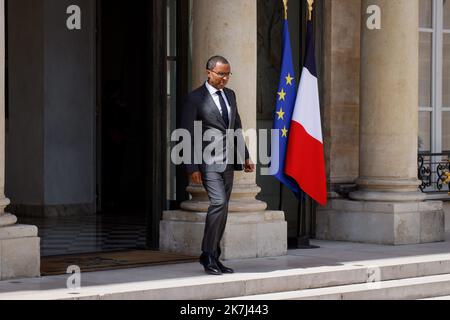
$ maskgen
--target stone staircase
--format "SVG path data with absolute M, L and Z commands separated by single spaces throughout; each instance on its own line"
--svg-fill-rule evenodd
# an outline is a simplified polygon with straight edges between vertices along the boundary
M 415 300 L 428 298 L 427 300 L 449 299 L 450 285 L 450 274 L 441 275 L 386 281 L 378 283 L 359 284 L 338 286 L 315 289 L 310 289 L 286 292 L 273 293 L 234 298 L 226 300 L 406 300 Z
M 416 257 L 413 262 L 401 262 L 382 265 L 376 267 L 370 266 L 353 269 L 349 268 L 331 273 L 320 273 L 296 276 L 297 286 L 292 278 L 290 282 L 290 288 L 298 286 L 293 290 L 281 289 L 282 284 L 281 277 L 277 290 L 273 292 L 228 298 L 225 300 L 402 300 L 450 300 L 450 255 L 443 255 Z M 314 283 L 310 283 L 309 279 L 314 279 Z
M 39 293 L 28 289 L 27 293 L 21 293 L 17 286 L 15 291 L 4 296 L 0 287 L 0 299 L 90 299 L 177 300 L 321 300 L 329 299 L 336 300 L 409 299 L 421 299 L 445 297 L 450 296 L 450 254 L 437 254 L 425 256 L 385 259 L 366 263 L 350 264 L 279 270 L 255 273 L 239 273 L 219 277 L 202 275 L 150 281 L 126 281 L 119 279 L 117 284 L 100 285 L 101 279 L 97 278 L 97 284 L 82 288 L 77 294 L 66 289 L 47 290 Z M 198 264 L 184 264 L 185 269 L 198 269 Z M 166 273 L 170 273 L 170 268 L 175 266 L 165 266 Z M 184 266 L 178 264 L 177 269 Z M 106 276 L 112 278 L 113 274 Z
M 313 241 L 320 248 L 312 250 L 289 250 L 287 256 L 227 261 L 225 264 L 237 270 L 235 274 L 219 276 L 211 276 L 205 275 L 199 263 L 189 263 L 129 269 L 92 272 L 81 272 L 81 289 L 67 289 L 66 285 L 69 275 L 56 276 L 10 281 L 0 281 L 0 300 L 21 299 L 55 300 L 73 299 L 180 300 L 322 300 L 328 299 L 339 300 L 357 299 L 362 300 L 385 299 L 450 299 L 450 234 L 446 242 L 406 246 L 386 246 L 340 242 Z

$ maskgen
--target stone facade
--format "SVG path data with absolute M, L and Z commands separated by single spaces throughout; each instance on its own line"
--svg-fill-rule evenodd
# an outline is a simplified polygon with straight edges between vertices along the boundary
M 327 18 L 325 29 L 329 42 L 325 64 L 329 69 L 325 78 L 325 107 L 328 118 L 328 155 L 331 185 L 336 182 L 351 182 L 355 167 L 354 160 L 358 160 L 358 178 L 354 181 L 358 188 L 349 194 L 350 200 L 331 200 L 327 207 L 319 209 L 317 224 L 317 238 L 323 239 L 368 242 L 397 245 L 440 241 L 444 241 L 444 214 L 441 202 L 424 202 L 426 197 L 418 189 L 417 169 L 418 121 L 419 11 L 418 0 L 382 0 L 368 1 L 364 0 L 360 3 L 355 1 L 327 1 L 325 8 Z M 354 111 L 349 113 L 355 115 L 359 110 L 359 138 L 355 135 L 353 139 L 344 132 L 335 129 L 349 108 L 338 108 L 342 101 L 351 101 Z M 377 5 L 382 11 L 382 29 L 369 29 L 366 24 L 368 5 Z M 354 154 L 355 148 L 346 151 L 335 139 L 346 142 L 347 146 L 355 145 L 359 141 L 359 154 Z M 343 167 L 334 171 L 342 160 L 352 164 L 353 168 L 349 171 Z M 344 29 L 353 30 L 345 41 L 338 40 Z M 334 68 L 342 69 L 339 76 L 335 79 Z M 343 168 L 342 181 L 335 178 Z M 359 30 L 354 27 L 359 21 L 361 26 Z M 359 73 L 359 93 L 356 77 Z M 353 68 L 360 62 L 361 69 Z
M 323 73 L 321 79 L 324 135 L 331 199 L 327 207 L 319 209 L 317 216 L 317 239 L 367 242 L 394 245 L 443 241 L 445 222 L 442 202 L 426 200 L 417 188 L 418 86 L 418 0 L 319 0 L 323 6 L 323 24 L 317 29 L 321 32 L 322 54 L 318 59 Z M 192 21 L 193 88 L 205 81 L 204 64 L 208 57 L 218 53 L 229 58 L 235 75 L 229 85 L 237 92 L 239 109 L 245 129 L 257 128 L 257 0 L 195 0 L 193 4 Z M 283 212 L 266 210 L 267 204 L 255 199 L 261 190 L 256 183 L 256 174 L 237 174 L 227 229 L 222 243 L 224 257 L 228 259 L 285 255 L 287 250 L 287 226 Z M 5 118 L 0 116 L 0 280 L 39 275 L 40 260 L 38 231 L 36 227 L 17 225 L 16 216 L 3 212 L 10 200 L 4 195 L 5 175 Z M 161 233 L 161 250 L 199 254 L 208 202 L 204 190 L 199 186 L 190 186 L 191 199 L 183 204 L 183 210 L 164 212 L 160 227 Z M 365 27 L 366 7 L 375 4 L 382 8 L 382 30 L 370 30 Z M 0 82 L 4 83 L 5 42 L 4 21 L 4 0 L 0 0 Z M 4 114 L 5 100 L 4 85 L 0 85 L 0 114 Z M 334 188 L 340 185 L 351 185 L 346 194 Z M 251 148 L 250 153 L 255 156 L 256 150 Z

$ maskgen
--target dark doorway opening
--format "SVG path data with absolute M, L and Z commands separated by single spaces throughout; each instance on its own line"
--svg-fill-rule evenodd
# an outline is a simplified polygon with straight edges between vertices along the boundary
M 166 153 L 167 85 L 166 24 L 167 4 L 165 0 L 136 0 L 132 2 L 121 0 L 97 0 L 97 196 L 98 215 L 119 224 L 134 224 L 143 228 L 146 236 L 145 248 L 159 250 L 159 223 L 165 206 L 166 188 Z
M 98 42 L 98 79 L 99 83 L 98 94 L 99 103 L 98 122 L 98 173 L 99 189 L 98 207 L 101 214 L 139 217 L 145 220 L 146 202 L 146 149 L 148 145 L 146 132 L 151 131 L 151 124 L 146 121 L 147 108 L 146 87 L 148 77 L 146 65 L 150 63 L 151 56 L 148 52 L 147 35 L 147 27 L 150 22 L 151 16 L 148 6 L 149 1 L 143 0 L 134 0 L 132 6 L 129 1 L 121 0 L 99 1 L 98 20 L 99 29 Z

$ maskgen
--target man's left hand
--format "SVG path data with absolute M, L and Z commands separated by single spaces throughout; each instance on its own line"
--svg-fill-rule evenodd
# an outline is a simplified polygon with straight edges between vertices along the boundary
M 244 172 L 248 173 L 252 173 L 255 172 L 256 168 L 255 164 L 250 160 L 246 160 L 245 163 L 244 168 Z

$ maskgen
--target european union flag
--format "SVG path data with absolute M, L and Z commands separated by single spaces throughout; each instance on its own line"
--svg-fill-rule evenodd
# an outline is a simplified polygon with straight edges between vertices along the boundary
M 270 174 L 276 177 L 280 182 L 286 186 L 295 194 L 298 199 L 302 196 L 302 192 L 296 182 L 285 174 L 285 162 L 290 126 L 296 100 L 297 91 L 296 86 L 295 75 L 293 62 L 288 20 L 286 18 L 284 22 L 283 39 L 282 66 L 281 70 L 280 81 L 276 99 L 277 100 L 275 113 L 273 129 L 278 130 L 279 134 L 272 134 L 272 146 Z

